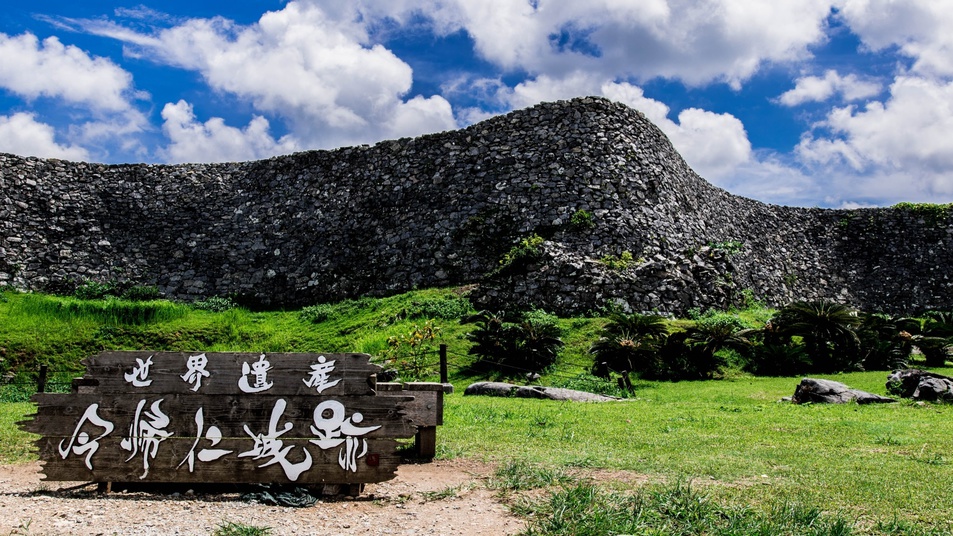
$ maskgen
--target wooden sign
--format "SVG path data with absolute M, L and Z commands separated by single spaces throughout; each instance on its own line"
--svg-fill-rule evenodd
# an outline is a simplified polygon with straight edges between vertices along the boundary
M 344 484 L 379 482 L 393 478 L 399 462 L 396 439 L 413 437 L 416 431 L 403 409 L 413 396 L 376 396 L 374 376 L 380 369 L 366 354 L 294 354 L 109 352 L 87 359 L 87 375 L 75 381 L 73 394 L 36 394 L 37 411 L 32 420 L 19 423 L 26 430 L 43 436 L 37 442 L 46 480 L 109 482 L 154 482 Z

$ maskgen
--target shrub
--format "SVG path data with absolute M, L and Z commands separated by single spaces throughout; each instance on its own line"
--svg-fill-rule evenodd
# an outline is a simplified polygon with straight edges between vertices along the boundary
M 594 228 L 596 224 L 595 224 L 593 216 L 590 212 L 579 208 L 570 218 L 570 227 L 575 230 L 585 230 Z
M 925 314 L 926 318 L 920 334 L 913 339 L 926 358 L 926 365 L 930 367 L 937 367 L 944 366 L 951 353 L 951 345 L 953 345 L 953 312 L 930 311 Z
M 755 346 L 744 369 L 756 375 L 767 376 L 793 376 L 810 371 L 811 365 L 809 357 L 800 345 L 777 343 L 766 343 Z
M 938 221 L 947 218 L 953 211 L 953 203 L 948 204 L 918 203 L 903 202 L 895 204 L 892 208 L 897 211 L 905 211 L 925 219 L 934 224 Z
M 388 337 L 388 349 L 384 352 L 385 363 L 394 366 L 405 381 L 417 381 L 425 379 L 432 374 L 431 366 L 434 361 L 428 357 L 435 353 L 434 346 L 441 328 L 434 326 L 433 321 L 428 321 L 422 326 L 414 325 L 409 333 Z
M 565 343 L 561 340 L 562 330 L 559 326 L 557 317 L 541 310 L 533 310 L 523 314 L 522 319 L 516 332 L 517 336 L 518 359 L 522 366 L 532 371 L 542 370 L 554 364 Z
M 623 271 L 629 268 L 635 262 L 632 253 L 628 251 L 623 251 L 619 256 L 611 255 L 606 255 L 600 258 L 599 262 L 612 270 L 619 271 Z
M 771 320 L 766 328 L 770 335 L 765 342 L 792 344 L 792 337 L 800 337 L 802 345 L 810 360 L 811 370 L 817 372 L 839 372 L 859 369 L 861 367 L 860 342 L 856 329 L 861 323 L 861 319 L 857 311 L 845 305 L 824 300 L 805 302 L 795 302 L 781 309 Z
M 479 358 L 477 368 L 495 370 L 509 376 L 518 375 L 527 372 L 538 372 L 554 364 L 565 343 L 561 340 L 562 332 L 555 316 L 541 311 L 532 311 L 521 313 L 513 320 L 506 318 L 504 314 L 483 311 L 471 317 L 464 319 L 463 323 L 474 323 L 478 327 L 466 335 L 467 339 L 471 341 L 472 345 L 468 353 Z
M 146 286 L 136 285 L 128 288 L 121 293 L 121 298 L 130 301 L 148 301 L 160 299 L 161 294 L 157 286 Z
M 503 269 L 513 266 L 521 265 L 538 259 L 541 254 L 540 247 L 544 243 L 544 239 L 536 233 L 524 238 L 509 250 L 500 261 L 500 268 Z
M 223 312 L 237 307 L 237 304 L 229 297 L 212 296 L 203 300 L 196 301 L 191 304 L 194 309 L 203 310 L 213 312 Z
M 90 280 L 86 280 L 76 288 L 74 292 L 74 297 L 85 300 L 92 300 L 103 299 L 109 296 L 116 296 L 117 290 L 117 286 L 115 282 L 99 282 Z
M 469 315 L 473 310 L 471 303 L 466 297 L 443 297 L 445 298 L 429 299 L 413 303 L 406 309 L 406 318 L 425 318 L 434 319 L 457 320 Z
M 662 378 L 675 380 L 688 379 L 707 379 L 712 377 L 719 369 L 727 364 L 727 360 L 719 353 L 725 349 L 747 357 L 754 343 L 749 338 L 755 330 L 747 329 L 739 318 L 725 314 L 715 314 L 699 319 L 694 326 L 681 333 L 671 335 L 662 353 L 666 356 L 665 369 Z
M 663 317 L 655 315 L 629 314 L 615 312 L 610 316 L 610 320 L 603 329 L 598 340 L 589 348 L 594 360 L 593 373 L 598 376 L 607 378 L 614 372 L 620 375 L 620 385 L 631 388 L 628 373 L 635 372 L 645 375 L 660 368 L 660 352 L 668 337 L 667 326 Z
M 338 314 L 335 306 L 331 304 L 315 304 L 317 305 L 306 306 L 299 311 L 298 315 L 301 320 L 313 323 L 320 323 L 335 317 Z
M 906 367 L 908 359 L 913 349 L 914 334 L 920 330 L 920 321 L 910 318 L 895 318 L 888 315 L 876 314 L 864 314 L 862 324 L 856 329 L 860 340 L 860 351 L 862 358 L 862 365 L 865 370 L 893 370 Z

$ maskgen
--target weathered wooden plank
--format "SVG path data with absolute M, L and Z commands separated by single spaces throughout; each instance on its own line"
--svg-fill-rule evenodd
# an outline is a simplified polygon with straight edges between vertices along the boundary
M 453 393 L 453 385 L 448 383 L 428 382 L 408 382 L 403 384 L 403 390 L 408 391 L 435 391 L 447 394 Z
M 401 458 L 396 454 L 397 441 L 389 438 L 370 438 L 365 441 L 359 440 L 352 446 L 356 449 L 349 463 L 347 445 L 326 449 L 302 439 L 283 441 L 276 455 L 256 457 L 249 443 L 236 438 L 226 439 L 215 445 L 216 450 L 228 453 L 210 461 L 207 453 L 201 460 L 202 446 L 195 447 L 194 440 L 172 437 L 159 443 L 152 458 L 148 448 L 132 453 L 122 447 L 120 437 L 107 437 L 100 441 L 98 450 L 90 457 L 90 466 L 86 465 L 85 453 L 75 454 L 70 448 L 65 459 L 60 454 L 64 446 L 54 438 L 43 438 L 37 442 L 46 480 L 58 480 L 104 482 L 253 483 L 338 484 L 381 482 L 394 477 Z
M 435 391 L 379 391 L 378 397 L 390 397 L 394 396 L 407 397 L 412 396 L 412 399 L 403 404 L 403 410 L 410 421 L 417 426 L 436 426 L 442 424 L 443 409 L 442 398 L 443 393 Z
M 244 395 L 207 396 L 186 394 L 144 396 L 104 396 L 96 394 L 36 394 L 37 412 L 32 421 L 21 423 L 22 428 L 44 436 L 37 443 L 47 480 L 186 482 L 275 482 L 332 483 L 377 482 L 391 478 L 398 462 L 394 438 L 414 436 L 415 430 L 401 409 L 408 397 L 351 396 L 347 397 L 248 397 Z M 194 472 L 181 470 L 190 457 Z M 299 474 L 305 466 L 309 475 L 302 481 Z
M 316 395 L 321 394 L 350 395 L 374 393 L 370 378 L 382 368 L 369 362 L 370 356 L 366 354 L 235 353 L 187 352 L 139 352 L 105 352 L 85 360 L 87 371 L 83 378 L 86 384 L 97 383 L 92 390 L 100 394 L 119 393 L 182 393 L 221 394 L 244 393 L 252 396 L 265 395 Z
M 207 396 L 186 394 L 105 396 L 97 394 L 36 394 L 32 399 L 38 406 L 33 419 L 20 423 L 24 430 L 53 438 L 70 437 L 76 433 L 78 424 L 89 435 L 99 435 L 106 427 L 95 424 L 106 421 L 112 425 L 112 434 L 128 433 L 137 421 L 163 421 L 163 415 L 168 420 L 163 427 L 174 435 L 194 437 L 200 425 L 205 429 L 215 426 L 223 438 L 250 438 L 248 430 L 255 434 L 265 432 L 271 427 L 282 430 L 290 424 L 291 428 L 282 434 L 284 438 L 314 438 L 311 428 L 324 429 L 339 427 L 344 422 L 359 428 L 380 427 L 367 433 L 366 437 L 412 437 L 414 432 L 403 406 L 413 401 L 411 396 L 342 396 L 298 396 L 292 397 L 232 395 Z

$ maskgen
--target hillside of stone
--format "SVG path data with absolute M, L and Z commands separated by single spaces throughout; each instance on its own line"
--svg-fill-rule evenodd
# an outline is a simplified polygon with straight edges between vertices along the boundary
M 537 306 L 560 313 L 582 313 L 614 302 L 631 310 L 682 313 L 691 308 L 724 307 L 749 295 L 773 305 L 806 298 L 832 298 L 870 310 L 902 312 L 951 307 L 953 283 L 947 275 L 953 258 L 953 228 L 949 210 L 921 210 L 916 207 L 849 210 L 810 209 L 774 206 L 735 196 L 712 186 L 691 170 L 658 128 L 635 110 L 596 97 L 536 105 L 461 130 L 329 151 L 314 151 L 243 163 L 167 165 L 105 165 L 0 155 L 0 284 L 24 290 L 66 291 L 87 280 L 156 285 L 167 298 L 192 300 L 212 296 L 231 296 L 247 305 L 269 307 L 298 306 L 366 295 L 385 295 L 415 288 L 478 284 L 472 295 L 482 307 Z M 510 249 L 534 234 L 545 239 L 535 255 L 501 266 Z M 626 268 L 599 260 L 622 257 L 627 251 L 633 258 Z

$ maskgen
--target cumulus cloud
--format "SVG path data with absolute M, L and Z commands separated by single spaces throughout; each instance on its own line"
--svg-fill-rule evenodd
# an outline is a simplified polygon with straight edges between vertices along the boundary
M 584 2 L 522 2 L 507 0 L 445 0 L 423 4 L 404 1 L 384 2 L 374 0 L 350 2 L 363 18 L 409 20 L 412 15 L 430 20 L 435 31 L 445 34 L 463 30 L 473 38 L 477 55 L 505 70 L 560 77 L 576 70 L 584 70 L 610 79 L 631 77 L 639 81 L 660 77 L 678 79 L 692 85 L 726 81 L 736 88 L 755 73 L 761 65 L 805 59 L 810 56 L 808 46 L 824 41 L 831 0 L 705 0 L 648 0 L 636 2 L 613 0 L 591 0 Z M 325 6 L 336 3 L 332 0 L 313 0 Z
M 823 77 L 811 76 L 802 77 L 796 80 L 795 88 L 783 93 L 778 99 L 780 103 L 786 106 L 796 106 L 808 102 L 824 102 L 836 95 L 840 95 L 845 101 L 854 101 L 876 96 L 881 92 L 882 87 L 879 83 L 863 80 L 853 74 L 842 76 L 834 70 L 827 70 Z
M 57 142 L 54 130 L 52 126 L 36 121 L 34 114 L 24 113 L 17 113 L 9 116 L 0 116 L 0 151 L 26 156 L 33 156 L 74 160 L 88 160 L 89 155 L 85 149 L 72 145 L 65 145 Z
M 172 27 L 145 34 L 104 21 L 84 21 L 87 31 L 116 38 L 127 43 L 130 53 L 171 65 L 201 73 L 211 88 L 251 102 L 257 111 L 282 117 L 300 146 L 324 147 L 376 141 L 386 138 L 448 129 L 456 126 L 449 103 L 440 96 L 405 98 L 412 86 L 412 69 L 383 45 L 370 43 L 365 26 L 355 21 L 338 18 L 315 5 L 291 2 L 282 10 L 265 13 L 256 24 L 244 26 L 222 18 L 189 20 Z
M 178 103 L 165 105 L 161 114 L 164 121 L 163 130 L 169 139 L 171 144 L 164 150 L 168 161 L 173 163 L 190 162 L 220 162 L 253 160 L 293 152 L 298 148 L 294 140 L 287 137 L 275 140 L 269 132 L 270 125 L 267 119 L 256 115 L 247 126 L 242 129 L 226 125 L 222 118 L 213 118 L 203 123 L 198 121 L 190 104 L 180 99 Z
M 65 46 L 54 36 L 41 41 L 35 36 L 29 33 L 13 36 L 0 33 L 0 56 L 3 60 L 0 64 L 0 86 L 27 99 L 46 97 L 61 99 L 72 104 L 83 105 L 102 112 L 124 112 L 132 109 L 131 99 L 140 96 L 133 92 L 131 75 L 108 59 L 93 57 L 75 46 Z
M 840 0 L 839 15 L 861 39 L 865 46 L 874 51 L 878 51 L 895 46 L 899 48 L 900 52 L 914 60 L 912 71 L 918 75 L 948 77 L 953 75 L 953 34 L 950 30 L 953 25 L 953 3 L 949 0 L 907 0 L 900 2 L 892 0 Z
M 13 36 L 0 33 L 0 87 L 29 102 L 42 98 L 48 100 L 47 110 L 68 118 L 68 123 L 59 122 L 54 126 L 37 119 L 37 114 L 17 115 L 7 118 L 7 129 L 15 125 L 26 128 L 23 143 L 7 140 L 3 149 L 42 157 L 89 158 L 93 149 L 95 158 L 106 157 L 112 149 L 139 152 L 141 146 L 135 136 L 147 129 L 148 119 L 135 106 L 135 101 L 149 97 L 146 93 L 135 90 L 131 74 L 107 58 L 96 57 L 73 45 L 64 45 L 56 36 L 41 40 L 31 33 Z M 53 141 L 54 137 L 66 138 L 67 146 Z
M 817 132 L 805 136 L 797 148 L 798 154 L 808 163 L 827 165 L 841 165 L 859 176 L 857 186 L 881 196 L 899 199 L 912 195 L 923 197 L 937 196 L 948 197 L 953 193 L 953 138 L 949 135 L 953 128 L 953 82 L 906 76 L 897 78 L 890 88 L 890 98 L 883 102 L 872 102 L 861 108 L 850 106 L 833 109 L 824 122 L 817 125 Z

